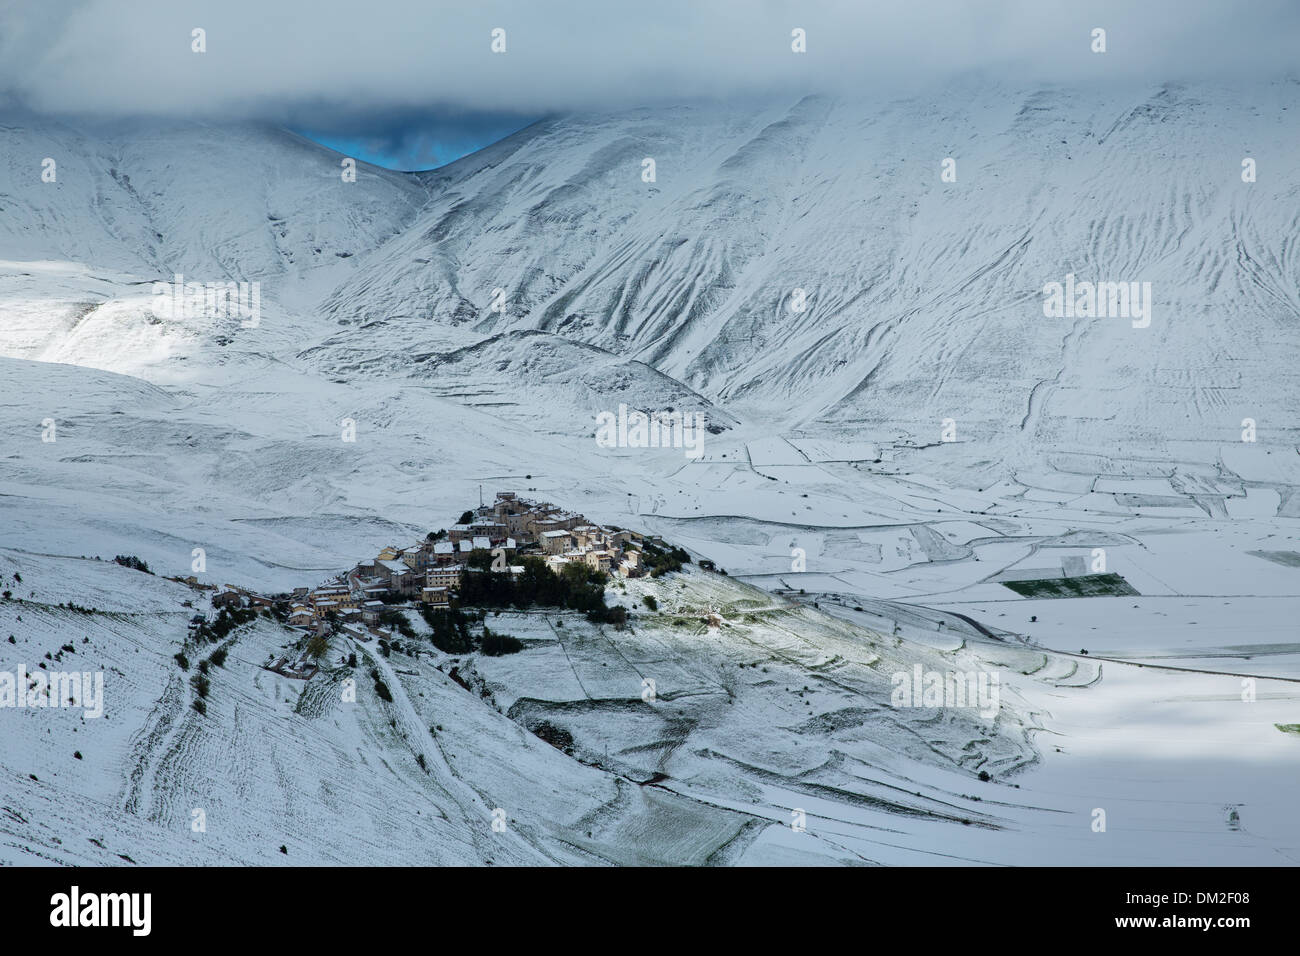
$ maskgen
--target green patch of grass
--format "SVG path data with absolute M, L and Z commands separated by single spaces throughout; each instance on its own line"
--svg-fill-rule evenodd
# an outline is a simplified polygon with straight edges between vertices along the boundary
M 1060 598 L 1114 596 L 1134 596 L 1139 594 L 1121 575 L 1112 573 L 1072 577 L 1050 578 L 1015 581 L 1001 581 L 1003 585 L 1023 596 L 1033 598 Z
M 1282 732 L 1300 736 L 1300 724 L 1275 724 L 1275 727 Z

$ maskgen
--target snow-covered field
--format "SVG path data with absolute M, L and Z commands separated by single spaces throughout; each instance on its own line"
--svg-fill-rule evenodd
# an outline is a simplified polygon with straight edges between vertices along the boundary
M 337 155 L 285 132 L 184 126 L 105 137 L 21 117 L 5 121 L 0 160 L 0 546 L 0 672 L 90 663 L 105 674 L 105 717 L 0 708 L 0 863 L 879 863 L 1300 864 L 1300 735 L 1279 728 L 1300 724 L 1300 338 L 1298 83 L 1239 90 L 1172 86 L 1134 91 L 969 89 L 939 101 L 872 104 L 810 99 L 747 111 L 694 108 L 550 119 L 435 173 L 404 175 L 362 166 L 356 184 L 339 181 Z M 197 591 L 111 563 L 114 554 L 140 555 L 159 574 L 190 575 L 193 549 L 206 553 L 205 581 L 274 590 L 315 584 L 381 548 L 450 525 L 483 488 L 553 500 L 599 521 L 659 534 L 724 568 L 625 584 L 634 624 L 622 633 L 559 614 L 502 614 L 499 629 L 526 641 L 521 654 L 453 663 L 427 645 L 418 659 L 360 648 L 356 704 L 341 702 L 342 672 L 294 682 L 258 667 L 290 635 L 266 620 L 238 632 L 203 717 L 175 660 Z M 1067 274 L 1154 284 L 1154 321 L 1044 318 L 1042 286 Z M 703 412 L 712 425 L 697 461 L 677 449 L 600 448 L 594 416 L 619 407 Z M 998 673 L 1003 695 L 997 717 L 891 706 L 891 675 L 922 669 Z M 153 282 L 260 281 L 261 318 L 155 315 Z M 1107 597 L 1024 596 L 1005 582 L 1073 580 L 1104 570 L 1128 586 Z M 572 756 L 531 733 L 543 722 L 573 735 Z M 1269 172 L 1248 186 L 1237 175 L 1244 148 Z M 57 183 L 42 183 L 31 156 L 61 157 Z M 959 182 L 939 183 L 936 157 L 959 155 Z M 452 665 L 475 675 L 483 697 L 449 678 Z M 391 704 L 373 694 L 372 665 L 394 692 Z M 658 182 L 640 181 L 642 156 L 657 156 Z

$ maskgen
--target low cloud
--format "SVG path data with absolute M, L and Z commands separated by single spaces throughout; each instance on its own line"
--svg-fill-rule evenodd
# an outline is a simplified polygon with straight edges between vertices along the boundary
M 0 15 L 0 91 L 11 105 L 61 114 L 259 119 L 304 126 L 341 113 L 426 111 L 432 108 L 534 115 L 563 110 L 615 108 L 687 99 L 772 94 L 896 92 L 977 71 L 1013 83 L 1255 79 L 1292 69 L 1300 30 L 1300 3 L 1262 0 L 1244 6 L 1204 0 L 1050 3 L 1039 0 L 935 0 L 902 4 L 841 0 L 809 0 L 797 3 L 664 0 L 643 4 L 588 0 L 501 2 L 258 0 L 182 3 L 171 0 L 47 0 L 38 4 L 10 4 Z M 1107 53 L 1090 51 L 1091 30 L 1107 30 Z M 791 52 L 791 30 L 806 30 L 807 53 Z M 506 30 L 506 53 L 491 53 L 491 30 Z M 191 31 L 206 30 L 206 53 L 191 52 Z

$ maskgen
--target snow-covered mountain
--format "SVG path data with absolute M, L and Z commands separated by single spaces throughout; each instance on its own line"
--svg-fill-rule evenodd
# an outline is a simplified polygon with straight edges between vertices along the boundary
M 6 126 L 0 259 L 92 266 L 96 274 L 59 272 L 58 322 L 50 322 L 51 275 L 32 283 L 8 269 L 6 353 L 125 370 L 110 363 L 124 335 L 153 362 L 177 351 L 160 343 L 190 330 L 134 327 L 150 283 L 180 273 L 197 280 L 259 279 L 271 321 L 235 345 L 325 374 L 420 374 L 405 357 L 465 349 L 507 331 L 542 331 L 650 366 L 732 414 L 785 429 L 831 423 L 887 439 L 935 440 L 943 418 L 959 422 L 959 438 L 1001 458 L 1012 446 L 1169 451 L 1170 443 L 1216 441 L 1235 436 L 1243 417 L 1266 417 L 1268 429 L 1294 437 L 1300 268 L 1296 244 L 1295 81 L 1237 91 L 1169 86 L 1138 91 L 1011 90 L 978 85 L 900 104 L 808 98 L 762 108 L 682 108 L 546 120 L 440 171 L 405 176 L 362 165 L 356 183 L 345 183 L 330 151 L 274 130 L 187 128 L 98 139 L 60 127 Z M 1069 274 L 1081 281 L 1151 283 L 1153 316 L 1147 329 L 1121 319 L 1046 318 L 1043 288 Z M 63 157 L 54 185 L 39 179 L 41 156 Z M 43 300 L 39 321 L 24 318 L 20 300 L 31 293 Z M 941 182 L 941 161 L 955 159 L 956 182 Z M 1241 181 L 1246 157 L 1256 162 L 1257 181 Z M 654 159 L 654 182 L 643 181 L 645 158 Z
M 26 603 L 0 601 L 0 672 L 85 644 L 120 696 L 105 725 L 24 721 L 0 742 L 2 862 L 268 862 L 292 842 L 291 862 L 1034 862 L 1300 862 L 1300 833 L 1292 812 L 1300 655 L 1289 625 L 1300 610 L 1300 335 L 1300 82 L 1239 88 L 1025 89 L 978 83 L 904 101 L 807 99 L 549 118 L 439 171 L 404 175 L 361 164 L 349 183 L 339 155 L 284 131 L 250 126 L 98 129 L 15 115 L 0 128 L 0 579 Z M 528 642 L 520 656 L 469 661 L 482 697 L 451 680 L 446 655 L 372 661 L 399 694 L 345 711 L 257 666 L 284 638 L 260 622 L 237 640 L 204 719 L 189 709 L 175 663 L 191 591 L 93 558 L 137 554 L 162 574 L 189 574 L 192 548 L 206 550 L 207 580 L 269 590 L 311 585 L 365 557 L 452 523 L 483 489 L 531 492 L 608 522 L 661 534 L 728 569 L 732 581 L 695 572 L 652 585 L 663 609 L 623 635 L 518 614 L 502 625 Z M 885 669 L 1001 668 L 1008 710 L 991 725 L 906 719 L 891 710 Z M 598 447 L 595 415 L 621 406 L 702 413 L 711 426 L 698 461 L 677 450 Z M 1044 315 L 1044 285 L 1077 281 L 1152 284 L 1151 321 Z M 1067 601 L 1024 597 L 1000 583 L 1098 557 L 1138 594 Z M 259 283 L 258 321 L 217 309 L 160 314 L 155 283 Z M 672 615 L 717 603 L 730 628 L 679 628 Z M 196 844 L 187 820 L 200 805 L 234 828 Z M 528 733 L 543 719 L 574 735 L 572 756 Z M 655 713 L 638 706 L 644 677 L 656 677 L 667 703 Z M 490 811 L 507 808 L 518 842 L 493 841 Z M 1090 829 L 1096 806 L 1111 810 L 1112 842 Z M 1243 705 L 1242 675 L 1259 680 L 1258 699 Z M 796 807 L 813 820 L 805 833 L 789 828 Z
M 366 188 L 351 190 L 321 188 L 341 179 L 340 158 L 331 151 L 289 132 L 259 127 L 117 128 L 110 134 L 22 117 L 0 126 L 5 146 L 0 156 L 4 188 L 0 235 L 0 258 L 25 262 L 43 260 L 79 262 L 101 270 L 222 275 L 237 279 L 266 279 L 372 249 L 402 230 L 426 200 L 425 190 L 413 178 L 360 163 L 358 169 Z M 54 159 L 54 182 L 42 179 L 44 159 Z
M 353 323 L 335 341 L 367 340 L 375 323 L 416 348 L 430 321 L 483 333 L 523 328 L 549 331 L 643 360 L 736 412 L 787 428 L 827 421 L 933 440 L 942 418 L 960 419 L 966 438 L 993 443 L 1019 432 L 1032 444 L 1108 448 L 1118 441 L 1142 447 L 1231 436 L 1251 409 L 1267 409 L 1272 426 L 1294 436 L 1300 267 L 1296 244 L 1296 83 L 1235 92 L 1174 87 L 1120 92 L 966 89 L 887 106 L 810 98 L 765 109 L 714 111 L 686 108 L 542 123 L 426 179 L 434 198 L 403 236 L 367 256 L 362 269 L 325 299 L 325 314 Z M 1154 315 L 1149 329 L 1121 320 L 1045 319 L 1042 288 L 1069 273 L 1081 280 L 1152 283 Z M 1245 156 L 1257 161 L 1258 179 L 1247 185 L 1240 177 Z M 941 182 L 941 161 L 956 159 L 956 183 Z M 504 312 L 488 310 L 493 289 L 507 290 Z M 642 182 L 642 159 L 655 160 L 655 183 Z M 804 289 L 805 311 L 792 311 L 795 289 Z

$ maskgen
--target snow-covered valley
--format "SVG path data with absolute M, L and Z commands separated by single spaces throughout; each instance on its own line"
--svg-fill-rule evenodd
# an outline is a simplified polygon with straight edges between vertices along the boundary
M 748 109 L 679 108 L 548 119 L 434 173 L 400 174 L 360 164 L 356 183 L 340 179 L 340 155 L 277 129 L 188 125 L 109 134 L 16 116 L 0 125 L 0 577 L 0 672 L 77 664 L 105 672 L 105 716 L 0 708 L 0 863 L 771 864 L 1299 864 L 1300 586 L 1300 82 L 1237 89 L 1175 85 L 1105 92 L 975 86 L 947 97 L 880 104 L 813 97 Z M 450 525 L 483 489 L 525 492 L 680 545 L 728 572 L 687 571 L 610 588 L 636 612 L 626 631 L 542 611 L 499 616 L 526 649 L 509 657 L 383 656 L 362 644 L 356 704 L 339 703 L 346 667 L 295 682 L 260 668 L 292 635 L 260 619 L 235 635 L 203 716 L 175 659 L 197 591 L 159 576 L 189 574 L 195 547 L 207 555 L 202 580 L 276 591 L 317 584 L 379 549 Z M 697 460 L 674 448 L 601 448 L 595 418 L 620 407 L 701 412 L 711 425 Z M 1003 695 L 997 715 L 892 705 L 891 674 L 922 670 L 998 673 Z M 1153 283 L 1152 319 L 1044 317 L 1043 287 L 1066 277 Z M 251 327 L 230 314 L 159 315 L 154 284 L 259 282 L 262 312 Z M 1057 597 L 1099 572 L 1120 580 L 1099 597 Z M 572 735 L 572 755 L 532 733 L 542 721 Z M 116 554 L 140 555 L 159 578 L 111 563 Z M 476 673 L 486 697 L 449 678 L 452 665 Z M 394 691 L 391 703 L 370 692 L 372 666 Z M 41 182 L 43 156 L 58 157 L 58 182 Z M 1258 182 L 1240 180 L 1242 156 L 1258 160 Z M 957 156 L 957 182 L 939 180 L 943 157 Z

